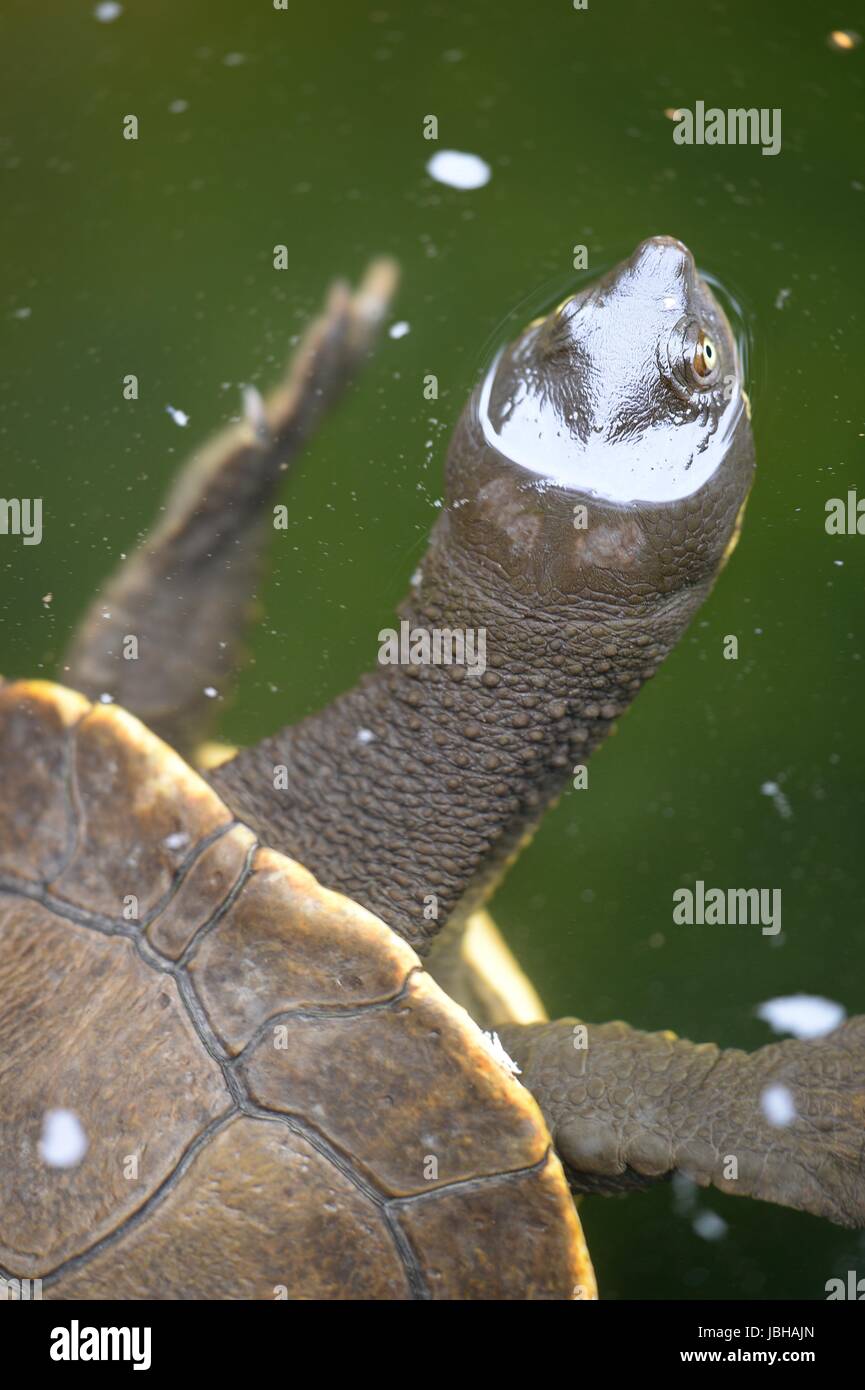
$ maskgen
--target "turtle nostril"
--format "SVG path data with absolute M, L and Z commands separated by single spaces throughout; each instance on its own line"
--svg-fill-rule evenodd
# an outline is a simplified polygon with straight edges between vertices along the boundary
M 666 247 L 671 249 L 677 251 L 687 258 L 692 255 L 686 245 L 678 238 L 666 235 L 660 235 L 648 239 L 650 243 L 660 247 Z
M 655 236 L 644 241 L 638 246 L 630 259 L 631 276 L 655 293 L 671 292 L 683 286 L 688 290 L 693 287 L 696 270 L 693 255 L 685 244 L 676 238 L 669 236 Z

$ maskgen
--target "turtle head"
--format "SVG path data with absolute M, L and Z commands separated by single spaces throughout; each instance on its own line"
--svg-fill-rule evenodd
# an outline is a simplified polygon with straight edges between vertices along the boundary
M 463 920 L 490 892 L 577 764 L 581 767 L 684 633 L 728 553 L 754 467 L 751 440 L 733 334 L 685 247 L 668 237 L 644 242 L 629 260 L 534 323 L 500 352 L 469 398 L 448 449 L 444 506 L 400 612 L 400 628 L 381 631 L 378 670 L 324 711 L 246 751 L 212 774 L 230 808 L 273 845 L 378 914 L 422 953 L 446 920 Z M 285 788 L 274 798 L 276 768 L 284 770 Z
M 459 506 L 457 525 L 474 546 L 480 533 L 487 549 L 508 571 L 565 594 L 665 595 L 712 580 L 732 547 L 753 473 L 753 450 L 741 364 L 730 324 L 685 244 L 659 235 L 642 242 L 627 260 L 532 324 L 497 356 L 464 415 L 449 462 L 450 502 Z

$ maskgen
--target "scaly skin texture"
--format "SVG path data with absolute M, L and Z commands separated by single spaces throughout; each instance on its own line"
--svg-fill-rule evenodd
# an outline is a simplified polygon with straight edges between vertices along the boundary
M 498 1030 L 503 1045 L 521 1068 L 521 1079 L 539 1102 L 572 1186 L 579 1191 L 614 1192 L 639 1187 L 679 1171 L 704 1186 L 712 1185 L 728 1193 L 770 1200 L 851 1227 L 865 1227 L 865 1018 L 859 1016 L 818 1040 L 773 1043 L 751 1053 L 678 1039 L 671 1033 L 644 1033 L 620 1022 L 584 1027 L 571 1018 L 538 1025 L 505 1025 Z M 787 1119 L 773 1104 L 787 1108 Z
M 213 775 L 211 780 L 237 812 L 260 829 L 265 838 L 311 867 L 315 874 L 371 908 L 420 950 L 457 908 L 468 913 L 494 885 L 505 862 L 561 790 L 571 768 L 584 762 L 675 642 L 706 593 L 708 584 L 651 609 L 641 604 L 625 617 L 588 598 L 580 614 L 563 599 L 538 613 L 511 591 L 508 605 L 478 564 L 463 577 L 449 558 L 434 580 L 428 557 L 422 586 L 426 603 L 400 610 L 414 626 L 485 627 L 489 668 L 479 680 L 458 667 L 388 667 L 369 677 L 319 715 L 262 743 Z M 273 792 L 275 768 L 286 767 L 287 791 Z M 431 894 L 436 900 L 437 919 L 423 916 Z
M 447 507 L 434 529 L 418 580 L 400 613 L 415 628 L 485 631 L 487 668 L 482 676 L 448 665 L 382 666 L 322 712 L 242 753 L 210 778 L 226 801 L 271 844 L 306 863 L 318 877 L 374 910 L 423 954 L 443 922 L 469 912 L 489 893 L 520 844 L 677 641 L 710 589 L 731 543 L 752 476 L 753 450 L 730 329 L 680 242 L 655 237 L 608 277 L 530 329 L 500 357 L 487 399 L 480 384 L 459 421 L 447 460 Z M 548 439 L 565 437 L 577 477 L 540 453 L 535 471 L 500 452 L 488 428 L 523 412 L 543 423 Z M 665 476 L 665 459 L 688 445 L 696 469 L 712 458 L 710 475 L 694 492 L 658 500 L 656 472 Z M 682 326 L 694 322 L 711 331 L 717 360 L 706 387 L 694 378 Z M 632 501 L 600 496 L 622 459 L 635 459 Z M 586 506 L 586 526 L 574 525 L 577 505 Z

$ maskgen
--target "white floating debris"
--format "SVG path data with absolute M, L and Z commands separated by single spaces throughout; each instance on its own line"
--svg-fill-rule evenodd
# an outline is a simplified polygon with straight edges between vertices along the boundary
M 488 1032 L 481 1030 L 483 1041 L 491 1057 L 507 1071 L 514 1076 L 521 1074 L 521 1069 L 508 1054 L 496 1032 Z
M 761 1093 L 760 1100 L 760 1107 L 763 1114 L 769 1123 L 776 1127 L 785 1127 L 792 1123 L 797 1114 L 793 1096 L 789 1088 L 781 1084 L 775 1084 L 765 1088 Z
M 720 1215 L 711 1210 L 702 1210 L 695 1216 L 692 1224 L 694 1232 L 703 1239 L 710 1241 L 718 1240 L 724 1237 L 728 1230 L 728 1224 Z
M 71 1168 L 77 1166 L 83 1158 L 88 1148 L 87 1137 L 77 1116 L 71 1111 L 64 1109 L 54 1109 L 45 1112 L 38 1148 L 40 1156 L 46 1165 L 53 1168 Z
M 115 0 L 103 0 L 102 3 L 97 4 L 93 12 L 95 18 L 98 22 L 105 23 L 110 23 L 119 17 L 123 11 L 123 6 Z
M 760 1004 L 756 1010 L 756 1015 L 769 1024 L 776 1033 L 789 1033 L 801 1040 L 824 1036 L 840 1025 L 846 1017 L 846 1010 L 840 1004 L 822 997 L 800 993 L 794 995 L 778 997 Z
M 792 292 L 791 288 L 787 287 L 782 287 L 777 294 L 774 303 L 774 307 L 779 310 L 783 309 Z
M 184 411 L 175 408 L 169 404 L 166 407 L 166 411 L 177 425 L 181 427 L 186 427 L 189 422 L 189 417 Z
M 491 167 L 485 161 L 475 154 L 451 150 L 441 150 L 432 156 L 426 166 L 428 174 L 437 181 L 459 190 L 470 190 L 480 188 L 488 183 L 492 174 Z
M 672 1178 L 672 1184 L 674 1206 L 677 1216 L 688 1217 L 696 1209 L 698 1194 L 698 1190 L 696 1182 L 681 1172 L 674 1172 Z
M 203 687 L 203 694 L 209 699 L 217 698 L 219 693 L 215 687 L 212 686 Z
M 387 332 L 392 339 L 399 339 L 407 335 L 410 331 L 410 324 L 406 321 L 398 321 L 391 325 Z
M 245 385 L 242 390 L 243 410 L 245 419 L 252 427 L 259 438 L 264 439 L 269 438 L 270 432 L 264 402 L 261 394 L 254 385 Z
M 371 743 L 376 738 L 372 730 L 366 728 L 362 728 L 357 731 L 356 738 L 357 742 L 364 745 Z
M 776 809 L 781 817 L 785 819 L 792 819 L 792 810 L 788 799 L 781 789 L 778 783 L 773 781 L 767 781 L 761 784 L 760 790 L 763 795 L 771 798 Z

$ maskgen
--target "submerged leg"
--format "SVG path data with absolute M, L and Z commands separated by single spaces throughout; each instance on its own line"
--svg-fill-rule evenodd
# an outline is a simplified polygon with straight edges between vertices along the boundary
M 575 1190 L 617 1193 L 681 1172 L 703 1186 L 712 1185 L 727 1193 L 751 1196 L 812 1213 L 848 1227 L 865 1227 L 865 1016 L 851 1019 L 828 1035 L 811 1041 L 785 1040 L 750 1053 L 677 1039 L 673 1033 L 643 1033 L 619 1022 L 587 1027 L 570 1018 L 548 1024 L 506 1025 L 499 1030 L 503 1045 L 522 1069 L 521 1079 L 541 1105 L 558 1153 Z
M 92 604 L 72 640 L 63 669 L 65 682 L 94 699 L 107 693 L 186 755 L 204 737 L 213 709 L 212 691 L 221 689 L 237 666 L 238 648 L 253 611 L 253 600 L 268 532 L 267 507 L 288 466 L 328 410 L 334 406 L 369 351 L 396 285 L 397 270 L 390 260 L 373 262 L 356 292 L 340 282 L 332 286 L 322 315 L 310 325 L 291 361 L 284 382 L 265 401 L 248 392 L 246 419 L 221 431 L 184 465 L 167 499 L 163 517 L 141 545 L 115 572 Z

